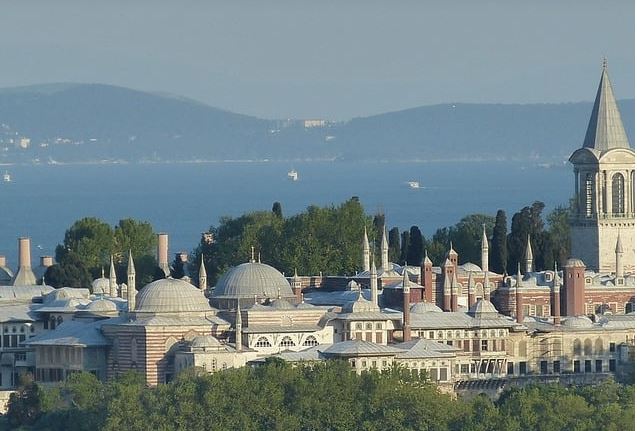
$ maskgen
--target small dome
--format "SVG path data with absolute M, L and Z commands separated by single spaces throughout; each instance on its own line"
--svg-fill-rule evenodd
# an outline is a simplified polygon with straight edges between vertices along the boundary
M 235 267 L 226 272 L 217 283 L 213 293 L 213 297 L 227 298 L 253 298 L 254 296 L 261 297 L 276 298 L 279 296 L 286 298 L 294 297 L 290 285 L 283 275 L 276 269 L 266 264 L 254 262 L 248 262 Z
M 348 313 L 366 312 L 375 311 L 379 311 L 379 308 L 372 303 L 372 302 L 365 299 L 360 294 L 357 299 L 354 301 L 349 302 L 344 305 L 341 312 Z
M 461 266 L 459 267 L 468 272 L 483 272 L 483 270 L 477 265 L 473 263 L 469 262 L 459 265 Z
M 106 294 L 110 292 L 110 284 L 109 279 L 102 277 L 94 280 L 91 284 L 91 289 L 93 294 Z
M 483 316 L 494 316 L 498 315 L 498 311 L 491 302 L 484 299 L 479 299 L 474 305 L 469 308 L 469 313 L 476 317 Z
M 416 314 L 424 314 L 428 312 L 442 312 L 442 311 L 439 307 L 432 303 L 428 302 L 420 302 L 415 304 L 410 307 L 410 312 Z
M 86 308 L 87 311 L 96 312 L 116 312 L 117 308 L 116 304 L 111 301 L 104 299 L 100 299 L 91 302 Z
M 206 335 L 202 336 L 197 336 L 192 339 L 191 344 L 191 348 L 196 348 L 221 347 L 222 345 L 216 338 L 211 335 Z
M 563 327 L 574 328 L 590 328 L 594 323 L 586 316 L 580 315 L 582 316 L 572 316 L 565 319 L 562 323 Z
M 274 309 L 281 310 L 285 310 L 294 309 L 295 307 L 289 302 L 284 299 L 276 299 L 269 305 Z
M 192 285 L 182 280 L 170 278 L 158 280 L 148 284 L 137 294 L 135 312 L 141 312 L 158 313 L 203 312 L 212 310 L 207 300 L 201 291 Z
M 582 260 L 577 258 L 569 258 L 564 266 L 565 267 L 583 267 L 585 268 L 586 266 Z

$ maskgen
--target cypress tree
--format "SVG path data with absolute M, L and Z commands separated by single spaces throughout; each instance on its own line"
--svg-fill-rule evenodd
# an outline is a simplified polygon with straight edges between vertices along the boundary
M 410 241 L 410 232 L 408 231 L 404 231 L 401 235 L 401 241 L 400 260 L 400 264 L 403 264 L 407 259 Z
M 272 211 L 275 216 L 279 218 L 283 218 L 282 210 L 282 206 L 280 202 L 276 201 L 277 202 L 274 202 L 272 207 Z
M 409 233 L 410 241 L 407 249 L 407 253 L 406 260 L 409 265 L 419 266 L 422 262 L 424 249 L 423 238 L 422 234 L 420 230 L 417 226 L 412 226 Z
M 401 250 L 400 243 L 400 233 L 399 228 L 395 227 L 389 231 L 388 237 L 389 255 L 389 260 L 392 262 L 396 262 L 400 257 Z
M 507 267 L 507 222 L 504 210 L 499 209 L 497 214 L 491 242 L 489 259 L 490 265 L 495 272 L 499 273 L 503 273 Z

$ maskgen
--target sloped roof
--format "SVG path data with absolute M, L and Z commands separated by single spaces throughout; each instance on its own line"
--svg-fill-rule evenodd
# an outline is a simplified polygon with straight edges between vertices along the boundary
M 327 356 L 373 356 L 396 355 L 405 351 L 404 349 L 361 340 L 348 340 L 333 344 L 333 345 L 321 352 L 322 353 Z
M 396 347 L 406 350 L 405 352 L 397 355 L 397 358 L 404 359 L 432 358 L 437 357 L 443 358 L 446 357 L 455 357 L 455 352 L 461 349 L 435 341 L 421 338 L 418 338 L 410 341 L 397 344 Z

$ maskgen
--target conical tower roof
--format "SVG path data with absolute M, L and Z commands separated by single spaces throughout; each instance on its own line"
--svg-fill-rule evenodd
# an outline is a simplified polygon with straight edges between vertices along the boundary
M 608 75 L 606 59 L 604 60 L 602 73 L 588 127 L 584 141 L 583 147 L 598 150 L 602 152 L 615 148 L 630 148 L 626 134 Z

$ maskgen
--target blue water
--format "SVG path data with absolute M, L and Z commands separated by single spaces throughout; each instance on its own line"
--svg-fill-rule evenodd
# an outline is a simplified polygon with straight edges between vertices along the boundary
M 114 225 L 121 218 L 131 217 L 149 221 L 157 231 L 170 233 L 170 252 L 191 251 L 198 243 L 200 234 L 224 215 L 236 216 L 246 211 L 271 209 L 273 201 L 281 201 L 285 215 L 296 213 L 312 204 L 323 205 L 340 202 L 357 195 L 370 215 L 380 210 L 385 212 L 389 227 L 397 226 L 404 230 L 416 224 L 428 236 L 439 227 L 455 224 L 462 216 L 472 213 L 495 214 L 498 209 L 505 209 L 509 218 L 515 211 L 537 200 L 545 201 L 548 209 L 568 202 L 573 187 L 570 165 L 547 168 L 509 162 L 364 163 L 344 162 L 281 163 L 277 162 L 247 163 L 109 165 L 51 165 L 7 167 L 13 178 L 13 183 L 0 183 L 0 254 L 6 254 L 10 265 L 14 267 L 18 236 L 31 236 L 34 265 L 38 255 L 53 254 L 55 245 L 63 240 L 65 230 L 78 218 L 94 215 Z M 293 167 L 299 172 L 299 181 L 291 182 L 286 174 Z M 418 180 L 423 189 L 409 189 L 406 181 Z

